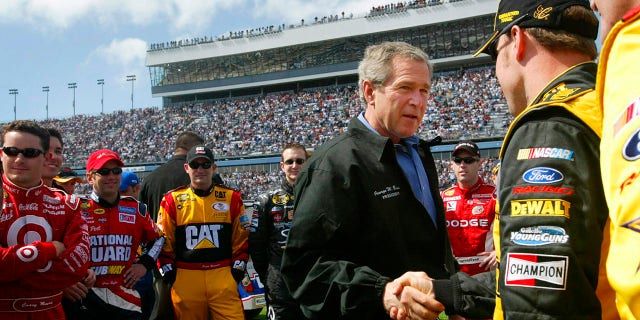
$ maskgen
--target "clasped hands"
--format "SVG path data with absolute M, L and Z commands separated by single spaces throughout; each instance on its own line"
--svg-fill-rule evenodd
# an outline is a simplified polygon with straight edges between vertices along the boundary
M 429 320 L 437 319 L 439 314 L 445 309 L 443 305 L 435 299 L 435 294 L 433 290 L 432 280 L 425 272 L 407 272 L 400 277 L 386 284 L 383 299 L 384 308 L 392 319 L 399 320 L 420 320 L 424 319 Z M 451 319 L 462 319 L 458 317 L 450 318 Z

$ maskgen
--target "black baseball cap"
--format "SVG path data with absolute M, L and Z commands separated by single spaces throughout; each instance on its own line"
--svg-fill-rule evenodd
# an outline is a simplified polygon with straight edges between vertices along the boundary
M 213 163 L 214 162 L 214 158 L 212 150 L 203 145 L 198 145 L 193 147 L 189 150 L 189 151 L 186 158 L 186 163 L 190 163 L 194 160 L 199 158 L 203 158 L 208 160 Z
M 494 32 L 492 36 L 474 55 L 474 57 L 482 53 L 490 54 L 494 49 L 495 43 L 500 36 L 509 32 L 512 27 L 517 25 L 523 28 L 527 28 L 536 27 L 549 29 L 562 30 L 586 37 L 590 39 L 596 39 L 598 34 L 598 26 L 586 25 L 584 21 L 578 20 L 563 19 L 563 13 L 566 8 L 576 5 L 585 7 L 591 11 L 589 1 L 583 0 L 500 0 L 494 20 Z
M 470 152 L 476 156 L 480 157 L 480 152 L 478 147 L 474 142 L 470 141 L 461 141 L 456 145 L 451 154 L 451 156 L 455 156 L 456 153 L 461 150 L 465 150 Z

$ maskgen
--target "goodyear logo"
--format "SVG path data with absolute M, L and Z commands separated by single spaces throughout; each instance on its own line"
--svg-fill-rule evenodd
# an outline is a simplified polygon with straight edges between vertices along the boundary
M 101 208 L 97 208 L 99 209 L 95 209 L 94 212 L 96 214 L 104 214 L 105 212 L 105 210 Z
M 511 216 L 517 217 L 530 216 L 552 216 L 570 218 L 569 210 L 571 206 L 571 203 L 567 201 L 559 199 L 529 199 L 527 200 L 511 200 Z
M 533 15 L 534 18 L 540 20 L 546 20 L 549 18 L 550 14 L 553 9 L 553 7 L 551 7 L 545 8 L 541 6 L 543 5 L 539 5 L 534 12 Z
M 574 155 L 574 151 L 560 148 L 548 147 L 541 147 L 537 148 L 533 148 L 519 149 L 517 156 L 517 160 L 527 160 L 532 159 L 547 158 L 562 159 L 572 161 Z

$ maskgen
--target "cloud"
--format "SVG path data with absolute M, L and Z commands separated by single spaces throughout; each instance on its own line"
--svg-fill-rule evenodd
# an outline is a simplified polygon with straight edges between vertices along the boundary
M 119 66 L 125 68 L 138 67 L 136 66 L 144 65 L 144 61 L 147 48 L 147 44 L 144 40 L 132 38 L 128 38 L 124 39 L 113 39 L 110 44 L 97 47 L 90 55 L 90 60 L 101 60 L 113 66 Z

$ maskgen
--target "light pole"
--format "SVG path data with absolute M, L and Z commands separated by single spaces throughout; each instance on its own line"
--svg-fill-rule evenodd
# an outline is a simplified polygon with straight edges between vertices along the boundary
M 14 109 L 13 107 L 14 115 L 14 121 L 15 121 L 17 117 L 16 116 L 16 104 L 18 92 L 18 89 L 9 89 L 9 94 L 14 95 Z
M 48 114 L 48 95 L 50 90 L 49 86 L 43 86 L 42 89 L 43 92 L 46 92 L 46 107 L 45 105 L 46 113 L 46 117 L 47 121 L 49 119 Z
M 104 105 L 103 101 L 104 93 L 104 79 L 98 79 L 97 82 L 98 85 L 101 85 L 101 113 L 104 113 Z
M 75 90 L 77 87 L 77 83 L 75 82 L 71 83 L 68 83 L 68 87 L 69 89 L 73 89 L 73 101 L 72 105 L 73 109 L 73 116 L 75 116 Z
M 134 83 L 136 79 L 136 75 L 127 75 L 126 77 L 126 81 L 130 81 L 132 85 L 131 98 L 131 109 L 133 110 L 134 92 Z

